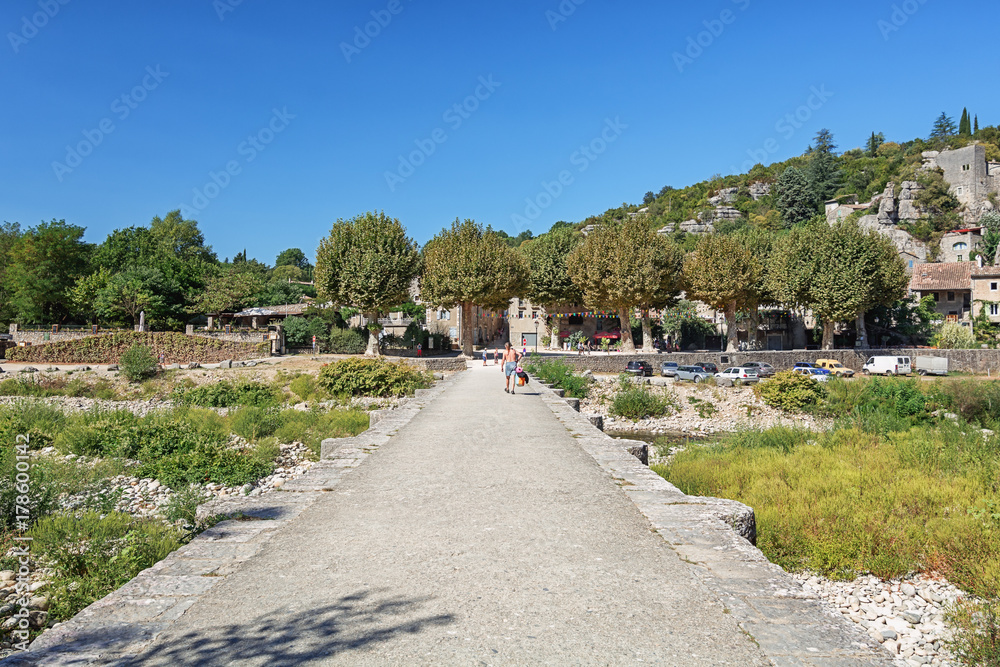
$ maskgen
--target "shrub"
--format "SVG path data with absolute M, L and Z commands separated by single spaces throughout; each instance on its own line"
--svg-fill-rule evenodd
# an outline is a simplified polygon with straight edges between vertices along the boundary
M 180 546 L 180 532 L 155 520 L 142 520 L 117 512 L 103 517 L 90 511 L 78 517 L 61 515 L 42 518 L 31 531 L 33 554 L 55 570 L 53 580 L 45 595 L 50 600 L 49 619 L 57 622 L 66 620 L 88 605 L 120 587 L 139 573 L 162 559 Z
M 953 629 L 952 637 L 945 642 L 951 653 L 960 664 L 972 667 L 1000 667 L 1000 600 L 992 600 L 980 602 L 964 600 L 959 601 L 946 612 L 946 619 Z
M 589 394 L 590 382 L 585 378 L 575 375 L 571 366 L 558 359 L 552 359 L 538 362 L 529 362 L 526 366 L 528 372 L 536 376 L 544 382 L 549 383 L 558 388 L 563 389 L 568 397 L 583 399 Z
M 344 354 L 357 355 L 366 353 L 367 343 L 367 339 L 355 329 L 347 329 L 333 328 L 330 332 L 328 344 L 329 351 L 334 354 Z
M 815 405 L 826 396 L 826 389 L 818 382 L 807 376 L 790 371 L 783 371 L 754 387 L 755 393 L 768 405 L 790 412 L 798 412 Z
M 290 382 L 289 389 L 303 401 L 309 400 L 316 392 L 317 387 L 315 378 L 310 375 L 303 374 L 296 377 Z
M 420 372 L 405 363 L 394 363 L 379 359 L 364 359 L 360 358 L 346 360 L 324 366 L 319 373 L 318 384 L 334 396 L 370 396 L 375 397 L 402 396 L 412 393 L 415 389 L 427 387 L 431 382 L 429 374 Z
M 149 347 L 141 345 L 132 345 L 121 357 L 119 363 L 122 375 L 132 382 L 138 382 L 156 375 L 158 367 L 157 361 Z
M 970 327 L 966 327 L 956 323 L 945 323 L 931 341 L 932 345 L 940 349 L 972 349 L 977 347 L 975 337 Z
M 273 410 L 254 407 L 242 407 L 232 416 L 231 423 L 233 432 L 247 440 L 252 442 L 262 437 L 273 435 L 280 425 L 279 415 Z
M 675 413 L 679 408 L 676 398 L 670 393 L 656 394 L 646 386 L 632 383 L 623 376 L 621 385 L 613 398 L 611 408 L 611 414 L 635 421 Z
M 191 405 L 203 407 L 225 407 L 246 406 L 263 407 L 275 405 L 279 402 L 278 392 L 270 385 L 261 382 L 249 381 L 235 383 L 226 381 L 192 387 L 178 387 L 171 394 L 171 398 L 176 402 L 182 405 Z
M 254 482 L 270 474 L 274 468 L 273 463 L 260 462 L 251 454 L 240 452 L 222 445 L 201 444 L 191 451 L 184 453 L 179 452 L 146 462 L 138 470 L 139 476 L 155 478 L 171 489 L 185 488 L 193 484 L 214 483 L 234 487 Z
M 196 513 L 198 507 L 212 498 L 205 495 L 205 488 L 199 485 L 191 485 L 185 488 L 177 489 L 164 508 L 163 514 L 166 519 L 171 522 L 183 520 L 186 526 L 195 526 L 197 522 Z
M 936 382 L 930 391 L 931 397 L 944 407 L 958 413 L 966 420 L 987 427 L 996 425 L 1000 419 L 1000 385 L 997 381 L 968 378 L 966 379 Z
M 306 444 L 318 457 L 322 439 L 354 436 L 366 430 L 369 426 L 370 419 L 367 413 L 359 410 L 334 410 L 327 412 L 286 410 L 281 413 L 281 425 L 275 433 L 275 437 L 279 443 L 286 444 L 301 442 Z

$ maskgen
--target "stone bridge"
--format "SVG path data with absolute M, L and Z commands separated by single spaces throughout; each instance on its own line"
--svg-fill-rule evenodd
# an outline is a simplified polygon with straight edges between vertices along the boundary
M 375 413 L 371 429 L 354 438 L 324 441 L 322 461 L 307 474 L 269 496 L 218 500 L 199 511 L 240 517 L 219 524 L 70 621 L 47 631 L 26 651 L 3 662 L 7 665 L 564 665 L 889 665 L 891 658 L 846 620 L 825 613 L 784 571 L 769 562 L 744 536 L 753 538 L 752 512 L 738 503 L 687 496 L 654 473 L 552 391 L 533 382 L 514 395 L 504 392 L 499 367 L 476 364 L 410 399 L 398 410 Z

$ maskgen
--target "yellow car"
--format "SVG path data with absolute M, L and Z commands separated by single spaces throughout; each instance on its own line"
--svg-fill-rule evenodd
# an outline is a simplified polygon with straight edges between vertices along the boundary
M 853 377 L 855 371 L 844 366 L 838 360 L 826 359 L 818 359 L 816 363 L 819 367 L 827 370 L 832 374 L 841 377 Z

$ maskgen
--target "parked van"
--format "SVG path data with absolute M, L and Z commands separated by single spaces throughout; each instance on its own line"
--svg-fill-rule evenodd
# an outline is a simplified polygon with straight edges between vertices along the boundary
M 890 376 L 893 375 L 908 375 L 912 373 L 910 356 L 873 356 L 868 359 L 863 367 L 862 372 L 867 375 L 874 374 Z
M 914 359 L 914 363 L 917 373 L 921 375 L 941 375 L 943 376 L 948 374 L 948 359 L 945 357 L 919 356 Z
M 820 368 L 827 370 L 832 374 L 842 377 L 853 377 L 854 371 L 842 365 L 839 361 L 830 359 L 818 359 L 816 363 Z

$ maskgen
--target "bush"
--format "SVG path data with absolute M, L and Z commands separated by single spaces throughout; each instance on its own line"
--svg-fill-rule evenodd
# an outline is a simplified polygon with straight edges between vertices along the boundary
M 807 376 L 790 371 L 783 371 L 754 387 L 754 392 L 768 405 L 790 412 L 798 412 L 815 405 L 826 396 L 826 389 L 818 382 Z
M 273 462 L 263 462 L 258 460 L 251 454 L 240 452 L 222 445 L 203 444 L 188 452 L 172 454 L 145 462 L 138 470 L 139 476 L 155 478 L 171 489 L 182 489 L 194 484 L 215 483 L 231 487 L 235 487 L 254 482 L 272 473 L 274 468 Z
M 967 421 L 985 427 L 996 426 L 1000 420 L 1000 385 L 997 381 L 969 378 L 959 380 L 937 381 L 929 392 L 933 400 L 943 407 L 959 414 Z
M 368 413 L 358 410 L 333 410 L 328 412 L 285 410 L 280 415 L 281 425 L 274 434 L 277 441 L 283 444 L 290 444 L 294 442 L 303 442 L 318 456 L 320 452 L 321 441 L 326 438 L 351 437 L 368 429 L 370 421 Z
M 330 332 L 328 344 L 328 351 L 334 354 L 345 354 L 354 355 L 365 354 L 367 347 L 367 339 L 355 329 L 345 329 L 333 328 Z
M 953 629 L 952 637 L 945 642 L 951 653 L 960 664 L 972 667 L 1000 667 L 1000 600 L 993 600 L 979 602 L 960 600 L 947 612 L 946 619 Z
M 636 421 L 643 419 L 671 414 L 678 411 L 679 407 L 675 396 L 670 393 L 658 394 L 650 390 L 647 385 L 641 385 L 630 382 L 627 376 L 622 376 L 619 389 L 612 400 L 611 414 L 617 416 Z
M 179 531 L 156 520 L 137 519 L 126 514 L 114 513 L 103 516 L 89 511 L 80 516 L 51 516 L 40 520 L 30 532 L 33 554 L 54 570 L 53 582 L 45 592 L 50 602 L 49 619 L 57 622 L 66 620 L 88 605 L 120 587 L 144 570 L 164 558 L 181 545 Z
M 280 425 L 280 419 L 276 411 L 255 407 L 243 407 L 232 415 L 232 431 L 246 440 L 253 442 L 262 437 L 273 435 Z
M 310 375 L 299 375 L 291 381 L 289 387 L 290 391 L 299 397 L 302 401 L 306 401 L 315 395 L 317 389 L 316 380 Z
M 360 358 L 346 360 L 324 366 L 320 371 L 318 377 L 318 384 L 331 394 L 338 396 L 368 396 L 375 397 L 402 396 L 410 394 L 416 389 L 428 387 L 432 381 L 428 373 L 423 373 L 404 363 L 394 363 L 379 359 L 365 359 Z
M 932 345 L 940 349 L 972 349 L 977 347 L 975 337 L 970 327 L 966 327 L 956 323 L 945 323 L 931 341 Z
M 138 382 L 154 376 L 158 369 L 157 361 L 149 347 L 141 345 L 132 345 L 121 357 L 119 363 L 122 375 L 132 382 Z
M 195 526 L 197 522 L 196 517 L 197 507 L 213 498 L 206 496 L 204 487 L 197 485 L 192 485 L 185 488 L 177 489 L 165 507 L 163 514 L 166 519 L 171 522 L 183 520 L 186 526 Z
M 231 407 L 242 406 L 265 407 L 279 404 L 278 392 L 270 385 L 264 383 L 251 381 L 234 383 L 226 381 L 192 387 L 177 387 L 171 394 L 171 398 L 176 402 L 182 405 L 191 405 L 203 407 Z
M 527 371 L 543 381 L 564 390 L 567 397 L 583 399 L 589 394 L 590 382 L 585 378 L 575 375 L 571 366 L 558 359 L 554 359 L 537 362 L 529 362 L 526 366 Z

